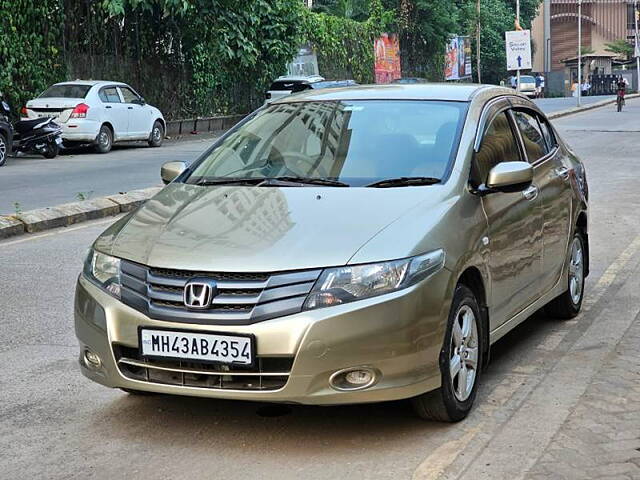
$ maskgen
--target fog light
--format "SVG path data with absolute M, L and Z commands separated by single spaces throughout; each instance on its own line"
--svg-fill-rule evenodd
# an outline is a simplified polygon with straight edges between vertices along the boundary
M 101 360 L 99 356 L 89 350 L 85 350 L 84 355 L 85 365 L 86 363 L 87 367 L 96 369 L 100 368 L 101 364 Z
M 346 382 L 351 384 L 355 386 L 361 386 L 370 383 L 373 378 L 373 374 L 371 372 L 364 370 L 355 370 L 347 373 L 345 377 Z
M 334 389 L 342 391 L 361 390 L 373 386 L 378 380 L 380 376 L 379 371 L 366 367 L 357 367 L 355 368 L 344 369 L 334 373 L 330 378 L 330 384 Z

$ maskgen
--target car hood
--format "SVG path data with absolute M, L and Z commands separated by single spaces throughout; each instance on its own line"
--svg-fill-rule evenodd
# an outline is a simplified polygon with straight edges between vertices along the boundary
M 208 187 L 175 183 L 168 186 L 131 215 L 114 224 L 95 242 L 95 248 L 111 255 L 158 268 L 211 271 L 277 271 L 331 266 L 347 264 L 360 247 L 413 207 L 438 191 L 442 186 L 392 188 L 388 189 L 320 187 L 249 187 L 228 186 Z

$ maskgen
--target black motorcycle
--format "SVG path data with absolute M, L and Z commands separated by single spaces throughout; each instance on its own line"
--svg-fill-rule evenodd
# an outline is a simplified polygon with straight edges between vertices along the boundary
M 39 119 L 22 120 L 13 124 L 13 141 L 12 148 L 13 152 L 32 153 L 40 154 L 49 159 L 53 158 L 57 156 L 62 142 L 62 130 L 60 126 L 53 121 L 53 118 L 37 118 Z M 8 120 L 10 116 L 10 108 L 6 101 L 2 100 L 0 105 L 4 115 Z

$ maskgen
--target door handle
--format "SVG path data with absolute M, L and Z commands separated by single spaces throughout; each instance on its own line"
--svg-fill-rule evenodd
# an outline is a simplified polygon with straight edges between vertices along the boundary
M 129 110 L 134 109 L 132 108 L 134 107 L 131 106 L 127 107 Z
M 528 200 L 531 201 L 537 198 L 539 190 L 538 189 L 535 185 L 531 185 L 526 189 L 522 192 L 523 196 Z
M 113 107 L 109 106 L 105 106 L 106 109 L 110 109 Z
M 558 176 L 565 180 L 569 179 L 569 170 L 568 168 L 563 166 L 564 167 L 560 167 L 556 168 L 555 172 L 557 175 Z

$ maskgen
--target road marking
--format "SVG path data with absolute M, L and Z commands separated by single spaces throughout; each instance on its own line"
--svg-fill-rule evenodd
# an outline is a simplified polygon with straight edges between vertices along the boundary
M 73 227 L 60 227 L 48 232 L 32 234 L 26 234 L 28 236 L 13 240 L 0 242 L 0 246 L 4 247 L 17 244 L 39 239 L 47 237 L 59 235 L 83 229 L 94 226 L 97 226 L 108 223 L 112 223 L 116 221 L 120 218 L 120 214 L 115 216 L 99 220 L 84 222 L 80 225 Z
M 413 476 L 413 480 L 436 480 L 459 458 L 459 454 L 466 449 L 479 432 L 490 433 L 485 430 L 497 427 L 486 420 L 471 428 L 460 437 L 444 443 L 425 458 L 415 471 Z M 638 235 L 609 266 L 602 275 L 592 290 L 592 294 L 583 301 L 582 315 L 591 309 L 601 298 L 630 260 L 640 249 L 640 235 Z M 496 404 L 488 408 L 481 404 L 483 418 L 490 418 L 490 413 L 510 400 L 522 388 L 527 388 L 526 385 L 506 379 L 490 393 L 487 398 L 491 397 L 501 389 L 505 390 L 501 396 L 506 399 L 499 405 Z M 568 328 L 563 332 L 555 332 L 550 339 L 546 337 L 536 348 L 548 351 L 552 346 L 559 347 L 567 334 L 571 332 L 573 328 Z M 524 405 L 520 404 L 516 408 L 513 415 L 509 416 L 503 423 L 509 422 Z M 482 450 L 491 443 L 493 435 L 482 440 L 483 445 Z M 463 475 L 467 467 L 478 458 L 467 460 L 462 470 Z M 544 375 L 535 386 L 528 385 L 534 392 L 544 380 Z M 564 326 L 573 327 L 578 321 L 564 322 Z M 536 372 L 532 371 L 526 373 L 532 375 Z M 451 478 L 458 478 L 461 476 L 457 475 Z M 512 385 L 505 385 L 507 381 Z

